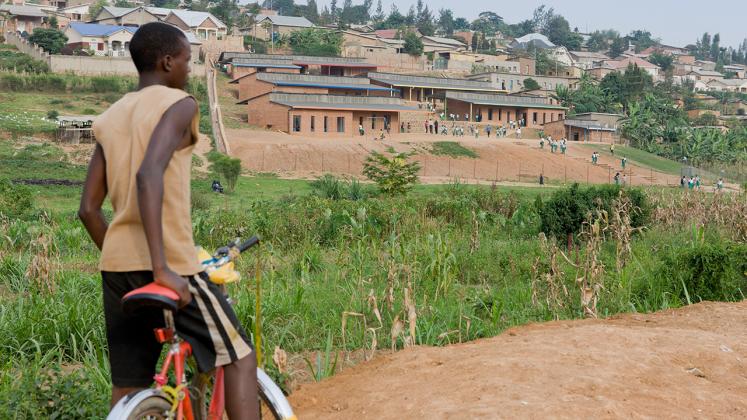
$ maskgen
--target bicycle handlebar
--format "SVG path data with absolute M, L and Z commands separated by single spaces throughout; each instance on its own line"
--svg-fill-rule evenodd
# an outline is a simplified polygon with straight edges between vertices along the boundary
M 260 243 L 260 239 L 257 235 L 253 236 L 249 239 L 238 246 L 238 249 L 240 253 L 242 253 L 248 249 Z
M 229 255 L 232 248 L 238 249 L 239 253 L 242 253 L 248 249 L 259 244 L 260 238 L 255 235 L 246 241 L 242 243 L 238 243 L 238 240 L 232 242 L 225 246 L 221 247 L 217 249 L 215 255 L 218 257 L 225 257 Z

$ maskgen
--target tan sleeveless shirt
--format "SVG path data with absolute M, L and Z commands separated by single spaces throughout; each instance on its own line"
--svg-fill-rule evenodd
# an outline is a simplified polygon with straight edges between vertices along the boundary
M 150 254 L 139 209 L 136 176 L 143 160 L 153 132 L 163 115 L 173 104 L 189 96 L 185 91 L 156 85 L 127 94 L 96 119 L 93 129 L 97 142 L 102 146 L 106 163 L 106 176 L 108 193 L 115 213 L 105 236 L 99 267 L 104 272 L 152 271 Z M 193 275 L 201 271 L 192 234 L 190 188 L 191 159 L 198 132 L 199 114 L 192 120 L 192 145 L 175 152 L 166 169 L 164 176 L 164 192 L 162 212 L 162 224 L 165 253 L 169 268 L 178 274 L 184 276 Z

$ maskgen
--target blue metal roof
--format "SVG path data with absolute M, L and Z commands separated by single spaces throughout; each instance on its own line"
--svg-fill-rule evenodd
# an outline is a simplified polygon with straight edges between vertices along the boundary
M 233 63 L 231 64 L 235 67 L 246 67 L 269 68 L 278 68 L 297 69 L 301 69 L 301 67 L 300 66 L 292 65 L 287 65 L 265 64 L 249 64 L 237 63 Z
M 112 25 L 70 22 L 69 27 L 83 36 L 107 36 L 118 31 L 125 30 L 131 33 L 135 33 L 137 31 L 138 27 L 132 27 Z
M 269 82 L 278 86 L 299 87 L 312 87 L 336 89 L 361 90 L 364 91 L 377 91 L 398 92 L 400 90 L 367 84 L 356 84 L 344 85 L 332 84 L 316 83 L 290 82 L 276 81 L 274 82 Z

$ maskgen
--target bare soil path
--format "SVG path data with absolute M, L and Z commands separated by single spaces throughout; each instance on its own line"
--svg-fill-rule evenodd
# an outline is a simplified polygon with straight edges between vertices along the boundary
M 701 303 L 684 308 L 644 315 L 631 313 L 604 320 L 563 321 L 529 325 L 512 329 L 494 338 L 439 348 L 419 347 L 377 357 L 370 362 L 358 365 L 320 383 L 303 385 L 290 398 L 300 419 L 390 419 L 557 418 L 721 418 L 728 419 L 747 418 L 747 300 L 737 303 Z

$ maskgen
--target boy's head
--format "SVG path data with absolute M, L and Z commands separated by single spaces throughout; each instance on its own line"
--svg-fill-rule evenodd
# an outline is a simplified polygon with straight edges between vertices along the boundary
M 173 88 L 183 89 L 187 82 L 190 70 L 191 52 L 190 45 L 184 33 L 177 27 L 159 22 L 153 22 L 141 26 L 133 36 L 129 48 L 132 59 L 140 75 L 149 74 L 156 74 L 162 78 L 164 84 Z

